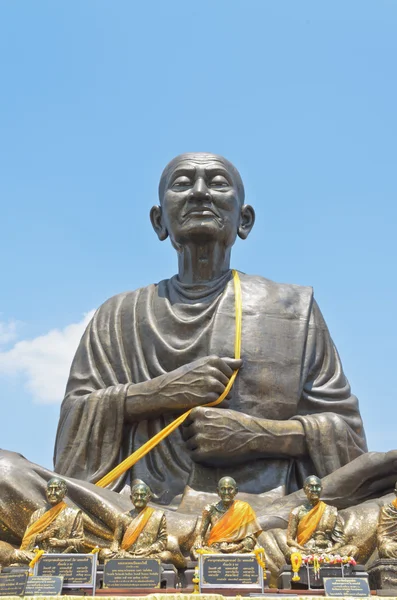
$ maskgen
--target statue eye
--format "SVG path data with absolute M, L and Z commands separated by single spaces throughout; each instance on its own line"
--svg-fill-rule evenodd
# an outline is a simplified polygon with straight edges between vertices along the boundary
M 228 181 L 224 176 L 220 175 L 216 175 L 210 180 L 209 185 L 211 187 L 229 187 L 230 185 Z
M 185 176 L 180 176 L 176 178 L 172 184 L 172 188 L 186 188 L 191 186 L 192 182 L 189 177 Z

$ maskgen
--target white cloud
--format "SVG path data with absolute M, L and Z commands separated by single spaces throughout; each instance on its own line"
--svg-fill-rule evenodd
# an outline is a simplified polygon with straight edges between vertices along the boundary
M 79 342 L 84 331 L 95 311 L 91 310 L 80 322 L 66 326 L 63 330 L 55 329 L 43 335 L 30 340 L 23 340 L 16 343 L 10 350 L 0 353 L 0 375 L 22 376 L 26 387 L 36 402 L 45 404 L 60 403 L 63 397 L 71 363 Z M 0 326 L 0 340 L 10 341 L 15 335 L 15 327 L 12 323 L 4 324 L 2 329 Z
M 17 321 L 11 320 L 13 321 L 4 322 L 0 321 L 0 347 L 13 341 L 17 338 L 17 328 L 19 324 Z

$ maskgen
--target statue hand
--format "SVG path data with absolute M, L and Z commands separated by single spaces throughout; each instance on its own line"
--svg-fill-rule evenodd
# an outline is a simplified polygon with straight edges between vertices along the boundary
M 67 544 L 68 543 L 64 540 L 60 540 L 55 538 L 51 538 L 48 540 L 48 544 L 52 547 L 59 548 L 65 548 Z
M 127 422 L 136 422 L 143 419 L 152 419 L 168 413 L 174 415 L 196 407 L 210 403 L 218 399 L 225 389 L 234 371 L 240 368 L 242 364 L 241 359 L 223 358 L 214 355 L 204 357 L 148 381 L 130 385 L 127 392 L 125 407 L 125 418 Z M 224 404 L 226 405 L 227 397 Z
M 242 550 L 242 545 L 240 544 L 235 544 L 224 542 L 223 541 L 220 545 L 220 551 L 223 553 L 237 553 Z
M 182 427 L 182 434 L 193 460 L 199 463 L 222 466 L 231 462 L 236 463 L 246 460 L 247 455 L 253 456 L 250 442 L 256 435 L 250 428 L 250 417 L 232 410 L 212 407 L 196 407 L 192 411 Z
M 173 411 L 186 410 L 215 401 L 224 391 L 234 370 L 239 369 L 243 361 L 229 358 L 222 358 L 215 356 L 208 356 L 187 364 L 165 375 L 163 383 L 159 388 L 156 393 L 161 395 L 166 394 L 169 399 L 169 406 Z
M 308 553 L 310 552 L 309 549 L 297 543 L 297 541 L 291 540 L 287 540 L 287 544 L 292 550 L 293 551 L 298 551 L 298 550 L 303 553 Z
M 143 557 L 151 553 L 150 547 L 146 547 L 148 548 L 143 548 L 135 550 L 134 552 L 134 556 L 141 556 Z

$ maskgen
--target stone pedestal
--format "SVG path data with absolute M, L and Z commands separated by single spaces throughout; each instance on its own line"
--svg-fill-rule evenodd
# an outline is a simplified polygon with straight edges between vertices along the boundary
M 368 570 L 370 587 L 375 590 L 391 590 L 394 597 L 396 595 L 397 585 L 397 559 L 379 559 L 371 565 Z

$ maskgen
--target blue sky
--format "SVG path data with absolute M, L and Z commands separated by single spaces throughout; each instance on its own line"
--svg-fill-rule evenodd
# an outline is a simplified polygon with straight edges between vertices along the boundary
M 0 5 L 0 157 L 1 239 L 0 351 L 1 447 L 18 451 L 37 463 L 50 466 L 60 403 L 70 361 L 84 325 L 84 316 L 114 294 L 160 280 L 175 273 L 176 261 L 169 242 L 160 244 L 151 228 L 147 214 L 156 197 L 158 180 L 165 163 L 180 152 L 202 150 L 223 154 L 238 166 L 245 183 L 247 200 L 257 209 L 257 223 L 248 241 L 236 243 L 232 263 L 235 268 L 285 282 L 312 285 L 354 391 L 359 397 L 370 449 L 385 450 L 397 447 L 396 430 L 396 252 L 397 38 L 396 33 L 397 3 L 393 0 L 308 1 L 282 0 L 119 1 L 84 0 L 22 2 L 5 0 Z

